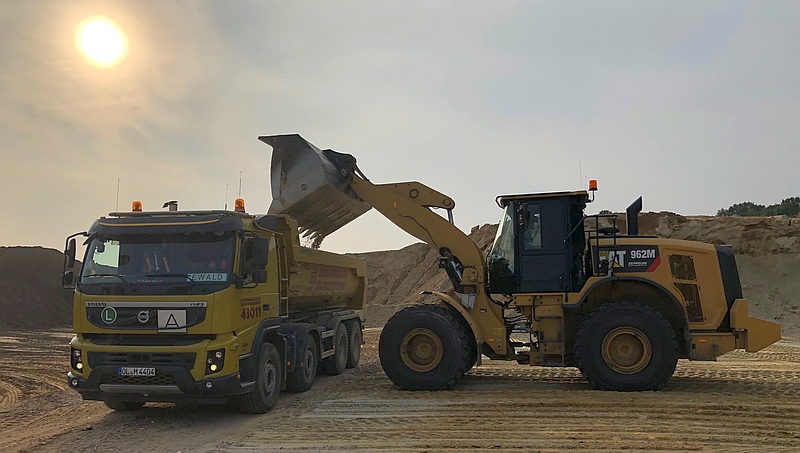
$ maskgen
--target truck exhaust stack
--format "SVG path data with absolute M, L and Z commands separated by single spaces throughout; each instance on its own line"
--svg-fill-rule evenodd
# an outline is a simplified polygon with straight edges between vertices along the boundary
M 318 247 L 322 239 L 368 211 L 371 207 L 353 192 L 347 180 L 321 150 L 297 134 L 286 135 L 260 136 L 259 139 L 273 148 L 271 163 L 271 187 L 273 200 L 269 208 L 268 214 L 286 214 L 296 219 L 302 235 L 314 241 L 312 247 Z

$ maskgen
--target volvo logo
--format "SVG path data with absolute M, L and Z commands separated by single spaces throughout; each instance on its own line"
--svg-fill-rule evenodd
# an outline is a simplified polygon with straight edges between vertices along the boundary
M 149 320 L 150 315 L 148 310 L 143 310 L 138 313 L 137 318 L 140 323 L 144 324 L 148 322 Z

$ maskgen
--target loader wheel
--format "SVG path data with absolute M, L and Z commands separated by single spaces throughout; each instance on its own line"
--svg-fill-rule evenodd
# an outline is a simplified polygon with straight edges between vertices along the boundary
M 120 401 L 104 400 L 105 405 L 111 409 L 117 411 L 133 411 L 141 409 L 145 404 L 144 402 Z
M 324 374 L 333 375 L 338 375 L 345 371 L 348 357 L 348 343 L 347 330 L 343 323 L 338 324 L 334 337 L 334 355 L 331 356 L 324 359 L 320 362 L 320 369 Z
M 577 334 L 574 348 L 577 365 L 581 372 L 593 386 L 601 390 L 624 391 L 637 391 L 658 390 L 664 387 L 674 372 L 678 358 L 678 345 L 675 333 L 668 321 L 657 311 L 642 303 L 622 302 L 602 306 L 594 310 L 582 323 Z
M 281 358 L 275 346 L 269 343 L 265 343 L 261 348 L 256 376 L 255 385 L 252 391 L 243 395 L 239 395 L 236 399 L 240 411 L 247 413 L 267 413 L 275 404 L 279 395 L 282 382 L 282 369 Z
M 314 337 L 309 334 L 306 338 L 306 345 L 302 355 L 302 362 L 298 364 L 294 371 L 288 374 L 286 384 L 287 390 L 291 392 L 304 392 L 310 389 L 315 379 L 317 370 L 318 358 L 317 346 Z
M 348 342 L 348 347 L 347 368 L 353 368 L 357 367 L 359 363 L 362 343 L 362 331 L 360 322 L 356 319 L 346 322 Z
M 404 309 L 394 315 L 383 328 L 379 342 L 379 357 L 384 371 L 393 383 L 403 390 L 437 390 L 451 388 L 465 372 L 470 358 L 468 337 L 463 327 L 453 314 L 441 306 L 421 305 Z

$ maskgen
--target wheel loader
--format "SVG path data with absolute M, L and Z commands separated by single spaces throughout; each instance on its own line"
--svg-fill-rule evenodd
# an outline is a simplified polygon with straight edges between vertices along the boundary
M 498 196 L 496 202 L 503 212 L 493 244 L 487 255 L 453 223 L 454 199 L 418 182 L 374 184 L 360 171 L 353 156 L 318 148 L 297 134 L 258 137 L 273 148 L 271 214 L 287 214 L 296 219 L 307 237 L 317 242 L 373 207 L 396 225 L 437 250 L 453 288 L 449 292 L 425 291 L 436 303 L 403 308 L 386 323 L 379 340 L 380 362 L 387 376 L 402 390 L 434 390 L 450 388 L 485 356 L 493 360 L 510 360 L 529 365 L 576 367 L 596 389 L 619 391 L 659 390 L 668 383 L 679 359 L 714 361 L 723 354 L 740 348 L 753 353 L 781 339 L 780 325 L 749 316 L 731 247 L 642 235 L 637 228 L 641 197 L 626 210 L 626 234 L 619 231 L 616 214 L 586 215 L 586 205 L 593 200 L 597 182 L 591 181 L 589 190 Z

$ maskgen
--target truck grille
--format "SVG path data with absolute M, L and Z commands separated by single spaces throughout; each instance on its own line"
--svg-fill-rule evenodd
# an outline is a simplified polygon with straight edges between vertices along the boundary
M 110 376 L 105 383 L 110 384 L 137 385 L 175 385 L 176 383 L 174 376 L 170 375 L 158 375 L 154 376 L 138 376 L 134 377 L 128 376 Z
M 195 353 L 123 353 L 101 352 L 88 352 L 87 356 L 90 368 L 106 365 L 120 366 L 133 365 L 166 365 L 179 366 L 191 371 L 194 366 L 196 355 Z
M 84 336 L 95 344 L 100 345 L 135 346 L 186 346 L 196 344 L 206 340 L 214 340 L 217 335 L 202 335 L 154 334 L 85 334 Z

